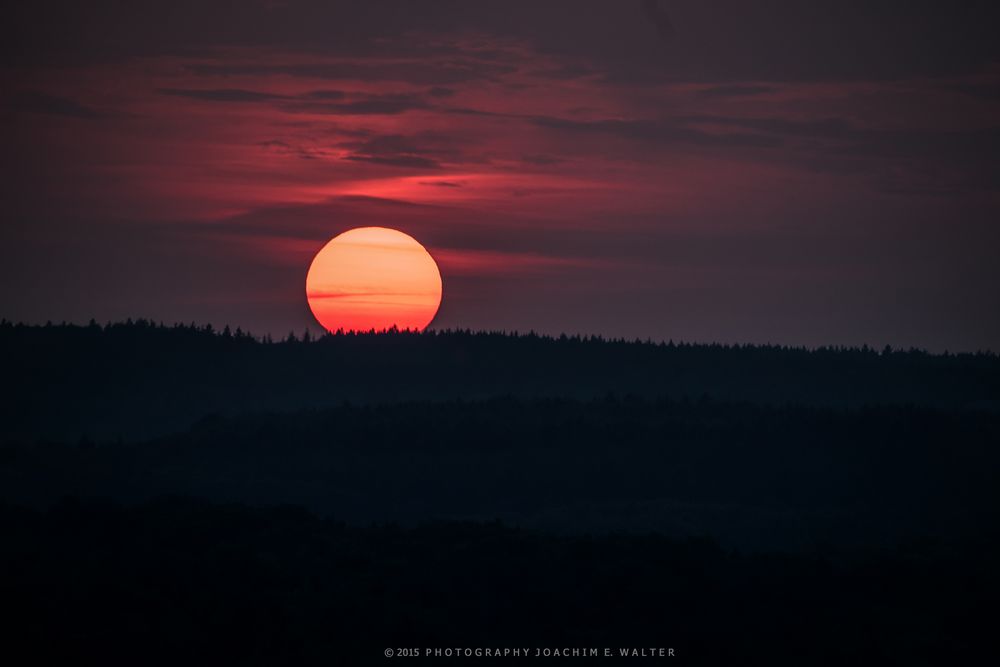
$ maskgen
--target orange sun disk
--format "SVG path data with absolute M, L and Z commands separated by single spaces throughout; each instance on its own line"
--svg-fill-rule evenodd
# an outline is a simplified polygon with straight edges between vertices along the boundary
M 395 327 L 399 329 L 422 330 L 428 326 L 438 311 L 442 296 L 442 279 L 436 263 L 424 247 L 410 236 L 396 230 L 380 227 L 365 227 L 349 230 L 335 237 L 322 248 L 312 261 L 306 279 L 306 293 L 310 309 L 317 320 L 327 331 L 381 331 Z

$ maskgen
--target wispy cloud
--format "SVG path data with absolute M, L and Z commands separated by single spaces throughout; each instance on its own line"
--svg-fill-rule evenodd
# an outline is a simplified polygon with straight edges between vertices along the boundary
M 25 91 L 12 95 L 7 106 L 15 111 L 32 113 L 56 115 L 89 120 L 105 118 L 110 114 L 103 113 L 70 98 L 53 95 L 37 91 Z
M 243 103 L 248 102 L 252 103 L 288 99 L 287 96 L 258 91 L 238 89 L 181 89 L 163 88 L 158 90 L 159 94 L 215 102 L 230 102 Z

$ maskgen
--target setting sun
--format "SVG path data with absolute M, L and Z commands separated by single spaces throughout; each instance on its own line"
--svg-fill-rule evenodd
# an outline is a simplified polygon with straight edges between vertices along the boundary
M 422 330 L 428 326 L 438 311 L 442 296 L 442 279 L 436 263 L 424 247 L 409 235 L 396 230 L 379 227 L 364 227 L 350 230 L 337 236 L 327 243 L 313 259 L 306 278 L 306 292 L 309 305 L 317 321 L 327 330 L 379 331 L 391 328 Z

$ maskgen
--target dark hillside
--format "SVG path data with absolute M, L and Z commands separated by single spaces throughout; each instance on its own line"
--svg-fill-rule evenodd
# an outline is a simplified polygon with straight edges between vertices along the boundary
M 101 327 L 1 325 L 0 334 L 6 396 L 0 408 L 0 438 L 143 438 L 183 429 L 206 415 L 335 406 L 344 401 L 371 404 L 399 401 L 486 398 L 494 396 L 592 398 L 612 393 L 658 399 L 708 396 L 723 401 L 850 407 L 878 404 L 912 404 L 953 409 L 995 409 L 1000 403 L 1000 360 L 993 354 L 933 355 L 922 352 L 857 349 L 800 349 L 779 347 L 660 344 L 566 337 L 555 339 L 530 335 L 461 332 L 330 335 L 315 341 L 260 342 L 244 334 L 216 333 L 200 327 L 161 327 L 142 322 Z
M 31 655 L 39 664 L 134 665 L 219 664 L 261 665 L 480 664 L 546 664 L 567 659 L 575 664 L 778 665 L 906 665 L 970 664 L 998 650 L 992 610 L 1000 590 L 996 568 L 997 539 L 963 543 L 922 543 L 839 562 L 817 555 L 744 555 L 723 550 L 709 540 L 674 541 L 657 536 L 560 537 L 493 524 L 435 523 L 408 530 L 392 526 L 352 527 L 321 519 L 295 508 L 252 509 L 173 498 L 129 508 L 106 503 L 67 501 L 43 513 L 0 505 L 0 611 L 6 612 L 4 645 L 9 655 Z M 488 648 L 560 649 L 593 648 L 614 650 L 612 658 L 385 657 L 385 649 Z M 618 658 L 619 647 L 673 648 L 675 658 Z
M 503 399 L 468 402 L 422 402 L 204 419 L 188 432 L 144 442 L 75 441 L 64 444 L 27 443 L 0 448 L 0 483 L 4 497 L 43 506 L 67 494 L 111 497 L 132 503 L 169 493 L 260 505 L 295 504 L 354 524 L 390 520 L 411 523 L 429 519 L 503 520 L 558 532 L 659 531 L 675 536 L 712 535 L 724 543 L 754 549 L 808 549 L 824 543 L 847 547 L 893 544 L 912 538 L 970 536 L 989 529 L 1000 516 L 1000 495 L 994 482 L 1000 466 L 1000 414 L 889 406 L 851 410 L 808 407 L 775 407 L 709 401 L 651 402 L 641 399 Z
M 997 647 L 989 624 L 997 590 L 1000 360 L 993 354 L 935 355 L 912 351 L 685 345 L 462 332 L 331 335 L 316 341 L 260 342 L 244 334 L 138 323 L 100 327 L 0 325 L 4 391 L 0 421 L 0 610 L 9 619 L 2 645 L 47 664 L 386 664 L 385 648 L 672 646 L 679 665 L 963 664 Z

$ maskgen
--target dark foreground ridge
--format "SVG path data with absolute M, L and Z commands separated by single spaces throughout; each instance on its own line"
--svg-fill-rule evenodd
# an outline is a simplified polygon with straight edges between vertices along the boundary
M 188 664 L 295 665 L 368 664 L 549 664 L 552 659 L 384 658 L 386 648 L 532 647 L 549 649 L 647 647 L 673 648 L 675 659 L 572 659 L 573 664 L 786 665 L 905 665 L 968 664 L 997 650 L 993 611 L 1000 586 L 995 565 L 1000 549 L 996 538 L 967 543 L 924 542 L 843 561 L 819 555 L 743 555 L 718 548 L 710 539 L 676 541 L 657 536 L 558 537 L 496 524 L 432 523 L 409 530 L 391 526 L 354 527 L 321 519 L 296 508 L 255 509 L 172 498 L 128 508 L 106 503 L 66 501 L 43 513 L 0 505 L 5 538 L 0 545 L 0 608 L 5 610 L 8 654 L 31 655 L 38 664 L 164 665 Z
M 0 408 L 0 438 L 146 438 L 183 429 L 206 415 L 335 406 L 345 401 L 374 404 L 400 401 L 485 398 L 497 396 L 591 398 L 612 394 L 675 399 L 708 396 L 718 400 L 760 403 L 853 407 L 878 404 L 910 404 L 957 409 L 997 409 L 1000 405 L 1000 359 L 993 353 L 932 355 L 924 352 L 859 349 L 806 349 L 771 346 L 698 345 L 461 331 L 447 332 L 327 335 L 317 340 L 259 341 L 239 331 L 216 333 L 209 327 L 181 326 L 165 327 L 142 322 L 99 326 L 32 326 L 0 324 L 0 348 L 6 361 L 4 383 L 9 396 Z
M 653 530 L 677 537 L 711 535 L 726 545 L 749 549 L 809 550 L 823 544 L 846 548 L 893 545 L 910 539 L 971 537 L 990 530 L 1000 512 L 1000 491 L 995 482 L 1000 465 L 1000 414 L 899 406 L 847 409 L 766 406 L 699 401 L 532 399 L 501 398 L 479 401 L 418 402 L 204 419 L 187 432 L 142 442 L 89 440 L 0 446 L 0 496 L 42 507 L 67 494 L 135 502 L 170 493 L 258 505 L 293 504 L 359 525 L 375 520 L 414 523 L 429 519 L 493 520 L 565 533 Z

